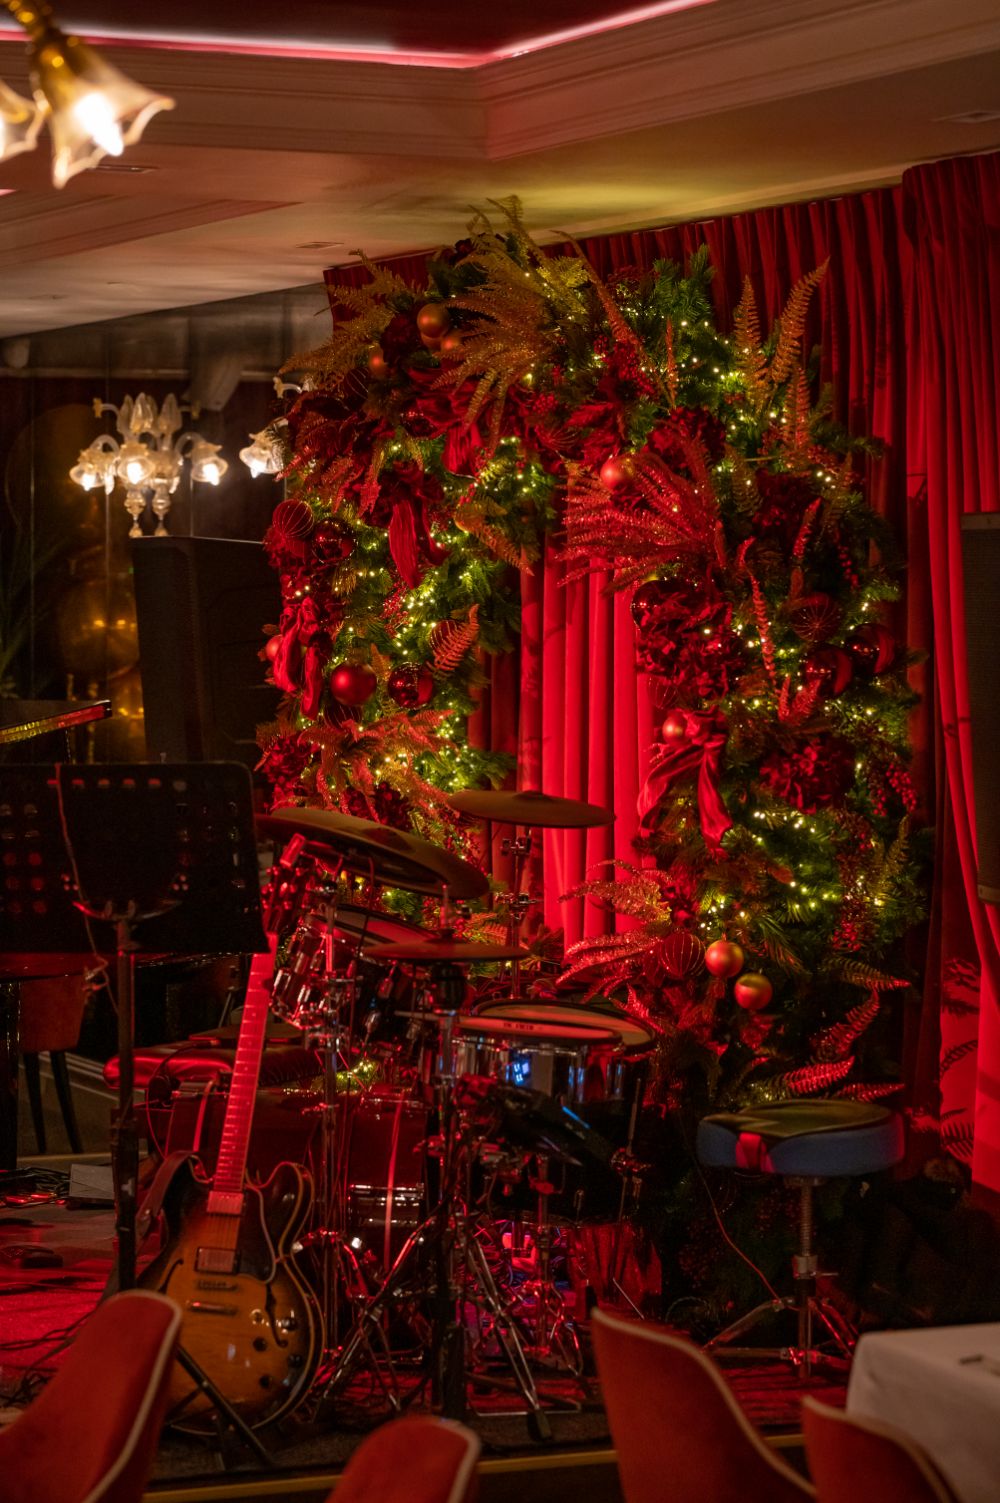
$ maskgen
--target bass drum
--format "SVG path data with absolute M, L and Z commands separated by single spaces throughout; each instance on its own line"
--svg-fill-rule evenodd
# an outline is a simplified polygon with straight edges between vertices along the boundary
M 346 1115 L 347 1153 L 346 1221 L 348 1233 L 387 1271 L 411 1231 L 425 1218 L 427 1203 L 426 1170 L 429 1115 L 427 1106 L 406 1092 L 384 1088 L 351 1101 Z

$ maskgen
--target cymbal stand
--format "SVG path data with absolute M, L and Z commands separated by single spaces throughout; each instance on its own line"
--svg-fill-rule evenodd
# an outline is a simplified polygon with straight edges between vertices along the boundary
M 513 858 L 513 874 L 510 893 L 503 898 L 507 911 L 506 943 L 510 946 L 520 947 L 520 935 L 525 917 L 535 901 L 528 893 L 522 892 L 523 877 L 532 849 L 532 835 L 526 828 L 523 833 L 519 832 L 512 838 L 504 836 L 501 842 L 501 854 Z M 521 961 L 515 958 L 511 964 L 511 1000 L 522 1000 L 525 994 L 521 978 Z

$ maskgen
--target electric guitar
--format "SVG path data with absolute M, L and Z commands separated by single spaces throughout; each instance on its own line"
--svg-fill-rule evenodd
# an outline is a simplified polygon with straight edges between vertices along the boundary
M 265 1425 L 294 1409 L 308 1391 L 323 1345 L 322 1318 L 315 1298 L 295 1269 L 292 1249 L 311 1208 L 311 1177 L 295 1163 L 281 1163 L 266 1182 L 255 1186 L 246 1182 L 247 1151 L 265 1036 L 269 999 L 265 984 L 273 968 L 274 936 L 271 955 L 253 957 L 214 1177 L 209 1183 L 195 1158 L 186 1158 L 170 1180 L 161 1205 L 167 1228 L 166 1245 L 140 1277 L 140 1286 L 168 1295 L 182 1311 L 181 1349 L 252 1429 Z M 185 1367 L 175 1362 L 168 1398 L 168 1424 L 196 1433 L 212 1432 L 214 1405 Z

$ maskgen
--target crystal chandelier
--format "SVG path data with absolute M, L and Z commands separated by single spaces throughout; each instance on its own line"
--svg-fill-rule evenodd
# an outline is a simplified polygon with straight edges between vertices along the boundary
M 101 434 L 79 454 L 78 462 L 69 472 L 71 479 L 87 491 L 102 486 L 109 496 L 119 480 L 126 488 L 124 505 L 132 520 L 129 537 L 144 536 L 138 521 L 149 503 L 157 522 L 155 536 L 167 536 L 165 519 L 179 484 L 185 459 L 190 463 L 191 480 L 217 486 L 229 467 L 217 446 L 190 429 L 177 437 L 185 411 L 197 419 L 198 409 L 180 406 L 173 394 L 168 395 L 160 409 L 149 395 L 142 393 L 135 399 L 127 395 L 120 407 L 94 399 L 94 415 L 114 414 L 120 442 L 111 434 Z
M 106 61 L 100 53 L 76 36 L 66 36 L 56 24 L 46 0 L 1 0 L 5 8 L 28 32 L 29 73 L 34 99 L 26 99 L 0 81 L 0 162 L 35 147 L 43 122 L 48 121 L 53 151 L 53 185 L 61 188 L 73 175 L 95 166 L 105 155 L 120 155 L 126 146 L 138 141 L 151 116 L 174 105 L 173 99 L 152 93 Z

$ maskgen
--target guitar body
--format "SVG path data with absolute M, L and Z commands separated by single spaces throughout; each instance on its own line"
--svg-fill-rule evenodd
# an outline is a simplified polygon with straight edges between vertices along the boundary
M 298 1166 L 284 1162 L 261 1186 L 245 1185 L 238 1214 L 222 1216 L 209 1210 L 209 1187 L 187 1161 L 178 1171 L 163 1201 L 168 1234 L 164 1249 L 142 1274 L 140 1286 L 168 1295 L 182 1311 L 181 1346 L 251 1428 L 258 1428 L 293 1410 L 308 1391 L 323 1345 L 322 1318 L 315 1298 L 293 1267 L 291 1248 L 311 1206 L 311 1181 Z M 198 1388 L 194 1378 L 176 1362 L 169 1392 L 168 1423 L 192 1433 L 210 1433 L 214 1428 L 212 1403 Z

